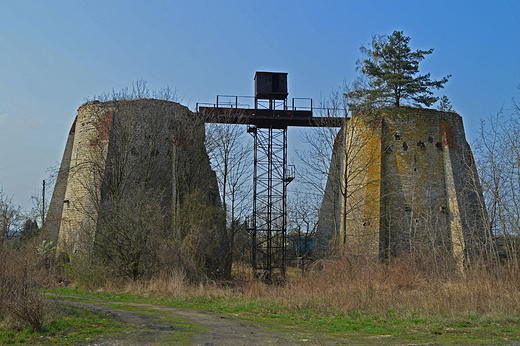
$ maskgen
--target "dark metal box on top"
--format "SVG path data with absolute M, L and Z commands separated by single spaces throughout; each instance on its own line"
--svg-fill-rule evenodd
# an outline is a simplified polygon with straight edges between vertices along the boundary
M 286 100 L 288 95 L 287 86 L 287 73 L 260 72 L 256 72 L 255 77 L 255 96 L 257 99 Z

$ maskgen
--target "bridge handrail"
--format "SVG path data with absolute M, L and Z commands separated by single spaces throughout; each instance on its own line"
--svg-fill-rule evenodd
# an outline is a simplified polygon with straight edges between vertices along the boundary
M 310 111 L 316 116 L 322 112 L 327 113 L 320 116 L 327 118 L 341 118 L 343 117 L 348 118 L 348 109 L 338 108 L 314 107 L 312 98 L 292 98 L 292 101 L 290 105 L 286 107 L 288 111 Z M 196 103 L 196 110 L 198 113 L 200 107 L 220 108 L 239 109 L 255 109 L 255 96 L 222 95 L 217 95 L 217 103 Z M 269 109 L 269 100 L 259 99 L 261 100 L 256 100 L 256 109 Z M 283 100 L 273 100 L 276 104 L 274 108 L 279 109 L 276 105 L 280 105 L 286 101 Z M 301 105 L 302 101 L 307 104 Z
M 198 103 L 198 105 L 204 105 L 202 104 L 210 105 L 217 108 L 237 108 L 256 109 L 254 108 L 263 109 L 269 109 L 270 105 L 269 102 L 274 101 L 276 109 L 280 109 L 276 106 L 284 105 L 285 109 L 290 111 L 303 110 L 314 110 L 312 98 L 292 98 L 290 106 L 285 102 L 288 100 L 271 100 L 257 99 L 253 96 L 222 95 L 217 95 L 217 99 L 215 104 L 207 103 Z M 303 100 L 307 104 L 301 105 L 301 104 Z

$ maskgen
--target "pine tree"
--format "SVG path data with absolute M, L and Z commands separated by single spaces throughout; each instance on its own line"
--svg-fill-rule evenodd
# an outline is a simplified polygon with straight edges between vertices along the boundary
M 359 108 L 360 105 L 379 106 L 392 106 L 400 107 L 404 99 L 417 106 L 424 105 L 428 107 L 440 98 L 433 96 L 432 89 L 442 89 L 451 75 L 445 77 L 438 81 L 431 80 L 430 73 L 423 75 L 419 75 L 419 64 L 425 56 L 432 53 L 434 49 L 411 51 L 409 45 L 410 37 L 405 37 L 402 31 L 394 31 L 391 36 L 374 36 L 370 48 L 361 47 L 364 58 L 358 62 L 358 68 L 362 75 L 362 82 L 358 82 L 355 89 L 346 96 L 355 101 L 351 104 Z

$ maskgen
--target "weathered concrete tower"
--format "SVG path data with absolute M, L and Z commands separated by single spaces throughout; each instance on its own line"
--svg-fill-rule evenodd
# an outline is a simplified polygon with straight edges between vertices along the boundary
M 59 231 L 54 233 L 58 233 L 58 251 L 68 251 L 73 249 L 77 241 L 79 230 L 94 227 L 97 220 L 98 207 L 101 191 L 102 177 L 108 149 L 109 133 L 115 110 L 113 106 L 104 105 L 99 102 L 89 102 L 78 109 L 78 114 L 75 121 L 74 138 L 70 155 L 62 163 L 69 163 L 64 199 L 62 201 L 62 210 Z M 51 204 L 57 204 L 60 202 L 51 200 Z M 63 186 L 57 186 L 58 190 L 63 190 Z
M 317 235 L 318 252 L 325 252 L 331 241 L 347 244 L 357 244 L 374 256 L 394 256 L 404 252 L 418 251 L 426 254 L 429 249 L 452 254 L 460 265 L 466 256 L 483 247 L 488 240 L 486 233 L 487 216 L 480 185 L 470 148 L 466 141 L 461 117 L 457 113 L 405 107 L 385 110 L 372 116 L 363 115 L 352 117 L 340 132 L 333 155 L 326 191 L 321 210 Z
M 89 102 L 81 106 L 70 131 L 49 210 L 46 227 L 50 240 L 57 240 L 57 252 L 71 253 L 93 240 L 100 225 L 100 218 L 110 220 L 111 209 L 116 201 L 127 203 L 133 199 L 141 203 L 146 199 L 157 202 L 161 209 L 172 211 L 160 216 L 172 224 L 179 201 L 187 191 L 202 190 L 201 197 L 208 199 L 210 204 L 220 206 L 215 173 L 211 170 L 204 144 L 204 122 L 196 120 L 190 110 L 178 103 L 152 99 L 138 99 L 126 101 Z

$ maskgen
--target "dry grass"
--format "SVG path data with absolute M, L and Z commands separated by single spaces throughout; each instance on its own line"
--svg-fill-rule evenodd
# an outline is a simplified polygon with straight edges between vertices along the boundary
M 161 295 L 178 297 L 178 296 L 187 294 L 189 290 L 188 289 L 186 274 L 180 270 L 170 270 L 162 273 L 155 279 L 143 282 L 141 281 L 128 281 L 122 284 L 114 285 L 110 287 L 105 287 L 110 291 L 117 291 L 122 289 L 123 291 L 128 293 Z
M 440 275 L 422 270 L 411 260 L 402 259 L 388 263 L 366 260 L 362 258 L 356 260 L 340 258 L 322 264 L 322 270 L 311 273 L 305 278 L 278 290 L 270 290 L 271 299 L 283 300 L 296 308 L 302 307 L 347 312 L 361 310 L 375 313 L 392 310 L 403 314 L 436 315 L 452 315 L 481 313 L 490 314 L 507 312 L 516 313 L 520 307 L 520 273 L 512 273 L 499 266 L 489 267 L 482 265 L 472 267 L 463 275 L 454 271 L 448 275 Z
M 197 283 L 189 282 L 185 272 L 172 270 L 166 271 L 156 278 L 146 281 L 112 281 L 98 290 L 106 292 L 124 292 L 137 294 L 176 297 L 221 297 L 248 300 L 269 301 L 292 311 L 313 310 L 322 313 L 347 313 L 359 311 L 376 314 L 392 311 L 402 316 L 455 316 L 476 315 L 495 316 L 507 314 L 516 314 L 520 309 L 520 273 L 517 266 L 507 266 L 495 263 L 475 262 L 462 273 L 450 261 L 438 261 L 410 256 L 383 262 L 352 251 L 345 251 L 334 258 L 318 261 L 303 277 L 297 269 L 289 270 L 288 281 L 283 285 L 267 285 L 251 277 L 251 272 L 243 269 L 235 271 L 235 282 L 217 282 L 209 280 Z

